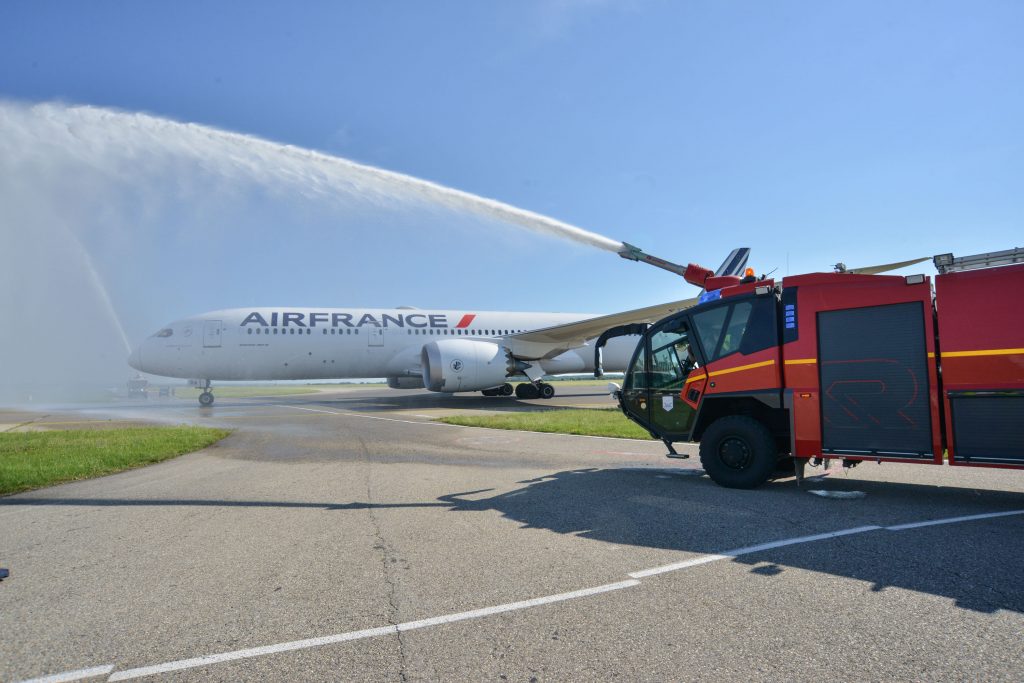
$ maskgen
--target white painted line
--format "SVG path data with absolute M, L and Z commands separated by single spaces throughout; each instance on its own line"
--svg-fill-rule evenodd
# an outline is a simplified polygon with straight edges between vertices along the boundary
M 652 568 L 629 573 L 629 576 L 637 579 L 687 568 L 725 559 L 730 559 L 729 555 L 709 554 L 692 559 Z
M 843 530 L 787 539 L 725 551 L 719 554 L 710 554 L 679 562 L 630 573 L 629 576 L 636 578 L 641 578 L 688 568 L 717 561 L 786 546 L 823 540 L 880 529 L 880 526 L 864 526 Z
M 119 681 L 231 661 L 375 637 L 473 619 L 600 594 L 640 585 L 637 579 L 782 547 L 824 540 L 881 529 L 900 530 L 936 525 L 1024 514 L 1024 510 L 1010 511 L 967 516 L 884 527 L 873 525 L 780 540 L 736 549 L 717 554 L 708 554 L 683 561 L 630 573 L 628 580 L 583 589 L 393 625 L 239 650 L 170 662 L 113 673 L 108 680 Z M 55 683 L 61 681 L 74 681 L 110 673 L 114 668 L 113 664 L 33 679 L 24 683 Z
M 725 553 L 730 556 L 737 556 L 754 553 L 785 546 L 824 540 L 854 534 L 881 529 L 882 527 L 875 525 L 869 525 L 843 530 L 781 540 L 732 550 Z
M 898 531 L 937 525 L 949 524 L 993 518 L 1024 514 L 1024 510 L 1017 510 L 1013 511 L 983 514 L 933 520 L 885 527 L 888 531 Z
M 400 624 L 397 627 L 400 632 L 487 616 L 585 597 L 627 588 L 639 585 L 640 581 L 632 580 L 623 581 L 589 588 L 491 607 Z
M 639 581 L 628 580 L 594 587 L 522 601 L 393 625 L 315 638 L 241 650 L 170 662 L 118 672 L 109 677 L 108 681 L 121 681 L 230 661 L 374 637 L 477 618 L 590 596 L 639 585 Z
M 246 649 L 171 662 L 117 672 L 110 676 L 109 681 L 128 680 L 173 671 L 198 667 L 235 660 L 261 656 L 378 636 L 397 633 L 397 626 L 387 626 L 358 631 Z
M 81 680 L 93 677 L 102 676 L 110 673 L 115 668 L 114 665 L 105 665 L 91 668 L 65 672 L 23 681 L 20 683 L 61 683 Z

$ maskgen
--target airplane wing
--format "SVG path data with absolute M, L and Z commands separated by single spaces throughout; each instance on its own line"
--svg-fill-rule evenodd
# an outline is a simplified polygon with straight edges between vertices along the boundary
M 653 322 L 673 313 L 696 305 L 698 298 L 693 298 L 601 316 L 580 321 L 511 335 L 506 338 L 513 341 L 542 344 L 551 344 L 564 348 L 581 345 L 589 339 L 595 338 L 611 327 L 632 323 Z
M 930 260 L 930 257 L 925 257 L 899 262 L 858 268 L 848 269 L 846 272 L 857 274 L 877 274 L 887 272 Z
M 553 345 L 561 350 L 584 344 L 587 340 L 595 338 L 610 328 L 631 323 L 653 322 L 673 313 L 696 305 L 698 298 L 692 298 L 593 318 L 573 323 L 550 327 L 509 336 L 510 341 L 519 342 L 521 348 L 536 345 Z M 646 254 L 636 247 L 625 243 L 618 254 L 627 260 L 644 261 L 682 276 L 688 268 Z M 729 275 L 742 276 L 751 248 L 735 248 L 716 271 L 715 275 Z M 527 352 L 537 353 L 537 346 Z

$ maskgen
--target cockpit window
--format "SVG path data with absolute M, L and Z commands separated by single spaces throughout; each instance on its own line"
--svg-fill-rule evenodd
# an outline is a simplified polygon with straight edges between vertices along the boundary
M 171 337 L 173 334 L 173 330 L 170 328 L 165 328 L 157 332 L 155 336 L 162 338 Z

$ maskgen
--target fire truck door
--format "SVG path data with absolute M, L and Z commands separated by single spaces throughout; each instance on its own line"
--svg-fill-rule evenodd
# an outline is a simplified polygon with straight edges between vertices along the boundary
M 651 351 L 649 381 L 649 400 L 650 419 L 659 435 L 682 438 L 688 437 L 695 414 L 695 406 L 685 399 L 686 380 L 694 367 L 693 356 L 690 352 L 688 334 L 685 324 L 673 320 L 660 329 L 651 330 Z
M 818 316 L 819 365 L 822 408 L 823 453 L 831 453 L 906 458 L 933 458 L 929 402 L 930 396 L 925 337 L 925 314 L 920 301 L 900 303 L 820 312 Z

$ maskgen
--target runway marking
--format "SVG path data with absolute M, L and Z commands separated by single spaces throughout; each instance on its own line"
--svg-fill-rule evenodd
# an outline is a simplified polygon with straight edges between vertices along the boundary
M 892 526 L 884 527 L 888 530 L 893 531 L 899 531 L 924 527 L 985 519 L 1024 514 L 1024 510 L 1017 510 L 1003 512 L 982 514 L 933 520 Z
M 90 678 L 108 674 L 116 667 L 113 665 L 105 665 L 79 670 L 66 672 L 43 677 L 36 678 L 24 681 L 21 683 L 62 683 Z
M 744 555 L 786 546 L 823 540 L 881 529 L 882 527 L 874 525 L 870 525 L 832 532 L 792 538 L 726 551 L 716 554 L 709 554 L 679 562 L 630 573 L 628 575 L 634 578 L 641 578 L 688 568 L 721 560 L 730 559 Z
M 527 600 L 398 624 L 327 636 L 235 651 L 138 668 L 115 673 L 107 680 L 112 681 L 126 680 L 229 661 L 309 648 L 330 644 L 369 638 L 472 619 L 600 594 L 639 585 L 639 581 L 628 580 L 619 582 Z
M 825 540 L 883 529 L 896 531 L 1024 514 L 1024 510 L 1013 510 L 887 526 L 868 525 L 830 532 L 779 540 L 735 549 L 721 553 L 703 555 L 683 561 L 630 573 L 628 580 L 526 600 L 391 625 L 204 656 L 114 672 L 107 680 L 114 681 L 126 680 L 179 670 L 199 667 L 225 662 L 375 637 L 473 619 L 596 595 L 641 585 L 639 579 L 787 546 Z M 104 666 L 66 672 L 21 682 L 30 683 L 73 681 L 111 673 L 115 665 Z

